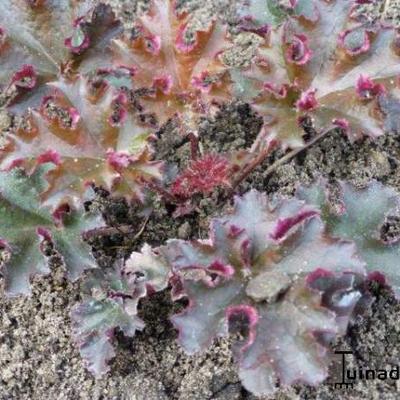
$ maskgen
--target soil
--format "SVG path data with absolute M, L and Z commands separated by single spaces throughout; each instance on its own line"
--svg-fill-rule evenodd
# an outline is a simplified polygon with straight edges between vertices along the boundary
M 146 328 L 131 340 L 118 333 L 115 359 L 111 362 L 111 370 L 104 378 L 96 380 L 86 371 L 79 354 L 72 341 L 69 312 L 80 298 L 79 282 L 71 283 L 65 279 L 62 267 L 54 258 L 51 273 L 48 277 L 37 277 L 33 280 L 31 297 L 7 299 L 0 286 L 0 400 L 33 400 L 46 399 L 69 400 L 255 400 L 241 385 L 232 359 L 230 339 L 219 340 L 204 354 L 188 357 L 178 346 L 176 340 L 177 335 L 167 317 L 181 309 L 183 304 L 171 302 L 168 292 L 161 292 L 141 302 L 139 313 L 146 323 Z M 263 171 L 281 154 L 275 153 L 238 187 L 241 192 L 254 188 L 271 193 L 291 194 L 300 183 L 309 183 L 320 174 L 333 182 L 339 179 L 346 179 L 361 187 L 373 178 L 396 188 L 400 193 L 400 139 L 388 134 L 376 140 L 365 139 L 352 145 L 341 133 L 334 133 L 278 169 L 273 175 L 266 177 Z M 345 337 L 336 341 L 334 349 L 354 351 L 348 358 L 349 366 L 382 369 L 389 369 L 400 364 L 400 307 L 389 291 L 375 285 L 372 289 L 375 301 L 367 315 L 358 318 Z M 189 238 L 206 236 L 209 219 L 220 213 L 227 204 L 221 204 L 221 193 L 217 192 L 208 198 L 199 199 L 196 211 L 188 217 L 175 218 L 170 206 L 159 203 L 139 240 L 132 237 L 115 235 L 101 238 L 93 243 L 100 266 L 107 265 L 117 257 L 125 257 L 144 242 L 158 244 L 171 237 Z M 261 122 L 245 104 L 234 103 L 225 106 L 213 120 L 203 122 L 200 130 L 206 147 L 219 152 L 238 148 L 249 142 L 258 131 Z M 326 382 L 315 389 L 302 385 L 279 391 L 270 399 L 400 399 L 400 380 L 359 380 L 353 388 L 338 389 Z M 135 208 L 122 201 L 111 201 L 104 192 L 99 191 L 97 202 L 104 209 L 108 224 L 129 223 L 140 228 L 144 220 Z M 234 34 L 233 1 L 225 0 L 202 1 L 182 0 L 178 3 L 198 14 L 200 20 L 217 14 L 230 24 Z M 170 159 L 182 166 L 189 160 L 189 144 L 183 144 L 171 152 L 176 135 L 174 124 L 170 123 L 159 132 L 158 157 Z M 128 0 L 111 0 L 112 4 L 128 26 L 136 13 L 146 8 L 146 3 Z M 340 362 L 334 357 L 328 382 L 334 382 L 339 372 Z M 394 0 L 384 11 L 393 19 L 397 19 L 398 2 Z M 248 49 L 239 45 L 250 41 L 238 38 L 238 61 L 248 56 Z M 13 122 L 4 112 L 0 114 L 0 126 L 5 129 Z M 391 234 L 399 233 L 400 222 L 395 218 L 387 231 Z

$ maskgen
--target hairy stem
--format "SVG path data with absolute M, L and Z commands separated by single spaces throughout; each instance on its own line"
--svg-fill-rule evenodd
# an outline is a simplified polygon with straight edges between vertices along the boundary
M 191 152 L 191 156 L 192 160 L 196 160 L 198 155 L 199 144 L 199 140 L 197 135 L 193 132 L 188 133 L 188 137 L 190 141 Z
M 238 177 L 233 182 L 231 186 L 230 193 L 231 194 L 233 193 L 236 187 L 252 173 L 254 169 L 258 167 L 266 158 L 276 146 L 277 142 L 273 141 L 266 147 L 261 150 L 259 154 L 255 157 L 253 161 L 245 167 Z
M 117 227 L 112 227 L 108 226 L 95 229 L 93 229 L 89 231 L 83 233 L 83 238 L 87 240 L 92 238 L 96 236 L 108 236 L 117 234 L 121 234 L 124 235 L 132 233 L 134 229 L 132 226 L 128 225 L 121 225 Z
M 146 186 L 151 190 L 154 192 L 158 193 L 162 198 L 170 202 L 170 203 L 175 204 L 178 202 L 176 197 L 166 189 L 157 183 L 155 182 L 146 182 Z
M 302 147 L 298 148 L 292 150 L 268 167 L 263 174 L 264 177 L 271 175 L 276 169 L 290 160 L 301 152 L 305 150 L 313 145 L 317 142 L 335 129 L 334 127 L 330 127 L 317 135 L 306 143 Z M 256 157 L 254 161 L 245 168 L 238 178 L 234 181 L 230 190 L 229 195 L 232 195 L 235 190 L 240 183 L 244 180 L 264 161 L 271 151 L 275 146 L 268 146 Z

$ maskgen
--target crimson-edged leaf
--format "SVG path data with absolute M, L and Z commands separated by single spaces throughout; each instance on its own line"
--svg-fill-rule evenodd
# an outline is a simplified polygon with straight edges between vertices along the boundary
M 162 162 L 152 161 L 152 151 L 149 141 L 151 137 L 149 128 L 136 121 L 125 109 L 125 98 L 123 94 L 115 94 L 112 88 L 106 88 L 94 98 L 93 87 L 85 78 L 80 77 L 73 81 L 63 80 L 51 83 L 54 92 L 45 99 L 39 111 L 31 111 L 28 127 L 6 134 L 7 143 L 0 152 L 2 167 L 7 167 L 21 159 L 31 159 L 45 152 L 52 152 L 60 164 L 57 174 L 53 174 L 52 184 L 45 196 L 54 201 L 66 196 L 82 195 L 86 182 L 92 182 L 116 193 L 142 199 L 143 181 L 158 180 L 162 178 Z
M 48 91 L 47 82 L 54 80 L 62 75 L 66 77 L 73 75 L 78 71 L 85 73 L 109 65 L 108 48 L 111 39 L 121 32 L 122 25 L 115 17 L 110 6 L 102 3 L 96 4 L 91 0 L 80 1 L 72 0 L 47 0 L 38 4 L 32 4 L 24 0 L 3 0 L 0 5 L 0 29 L 1 35 L 0 58 L 0 85 L 11 97 L 9 104 L 11 111 L 18 113 L 24 113 L 28 108 L 40 105 L 41 99 Z
M 110 369 L 107 364 L 115 355 L 111 341 L 115 329 L 118 328 L 127 336 L 132 337 L 137 330 L 142 330 L 144 325 L 138 317 L 130 315 L 124 308 L 124 300 L 118 298 L 116 299 L 105 299 L 100 301 L 93 299 L 89 299 L 76 306 L 72 312 L 73 326 L 73 334 L 79 346 L 80 354 L 85 361 L 90 372 L 98 377 Z
M 390 187 L 374 181 L 369 184 L 363 189 L 357 189 L 345 182 L 341 182 L 341 194 L 340 201 L 342 206 L 340 212 L 334 212 L 327 199 L 326 182 L 322 181 L 312 186 L 299 188 L 298 196 L 311 204 L 321 208 L 323 219 L 331 235 L 355 242 L 360 255 L 365 262 L 369 271 L 379 271 L 384 274 L 398 298 L 400 291 L 400 274 L 398 263 L 400 252 L 400 247 L 397 237 L 389 241 L 382 239 L 381 230 L 386 221 L 386 217 L 398 215 L 400 207 L 400 195 Z
M 114 357 L 113 339 L 116 328 L 120 329 L 126 336 L 133 337 L 136 332 L 143 329 L 144 323 L 137 315 L 138 301 L 147 295 L 149 289 L 153 292 L 162 290 L 167 286 L 168 276 L 168 271 L 160 261 L 158 255 L 152 252 L 149 246 L 144 246 L 141 252 L 134 252 L 123 267 L 117 262 L 114 267 L 103 270 L 98 269 L 89 272 L 85 278 L 83 286 L 85 296 L 82 302 L 76 305 L 73 309 L 71 315 L 73 323 L 73 336 L 79 348 L 82 357 L 91 373 L 98 377 L 109 371 L 108 361 Z
M 364 134 L 373 137 L 381 135 L 386 125 L 382 120 L 379 98 L 385 95 L 394 86 L 396 77 L 400 71 L 397 31 L 393 28 L 381 26 L 378 22 L 372 23 L 356 21 L 349 16 L 353 2 L 345 0 L 326 1 L 322 0 L 313 0 L 307 2 L 293 2 L 291 9 L 284 22 L 269 31 L 250 67 L 244 71 L 233 70 L 232 76 L 234 91 L 239 97 L 253 102 L 253 106 L 264 118 L 264 129 L 282 141 L 284 145 L 294 147 L 302 145 L 304 132 L 302 127 L 305 120 L 311 120 L 315 129 L 321 131 L 334 125 L 344 130 L 352 141 Z M 383 68 L 381 59 L 386 61 Z
M 219 56 L 221 52 L 231 45 L 226 36 L 226 28 L 214 19 L 204 26 L 199 26 L 188 13 L 178 13 L 173 0 L 153 0 L 151 4 L 149 11 L 135 21 L 135 27 L 131 35 L 114 41 L 113 49 L 115 54 L 114 68 L 109 71 L 110 77 L 115 76 L 122 67 L 127 71 L 132 71 L 133 78 L 123 85 L 133 89 L 133 97 L 141 103 L 144 110 L 155 114 L 160 124 L 179 113 L 185 132 L 197 131 L 198 116 L 209 112 L 211 105 L 215 102 L 225 98 L 228 87 L 226 77 L 226 68 L 221 61 Z
M 95 268 L 96 264 L 89 247 L 82 239 L 82 233 L 102 226 L 104 221 L 98 216 L 86 214 L 82 208 L 73 204 L 60 204 L 54 213 L 43 202 L 41 197 L 49 187 L 47 175 L 57 169 L 53 163 L 44 163 L 36 166 L 31 173 L 20 167 L 15 167 L 10 170 L 0 172 L 0 235 L 2 247 L 8 252 L 9 256 L 2 268 L 2 273 L 5 279 L 7 293 L 11 295 L 30 293 L 30 278 L 36 274 L 47 274 L 49 270 L 44 253 L 44 242 L 53 243 L 55 249 L 63 259 L 69 278 L 75 279 L 86 269 Z
M 209 239 L 192 241 L 172 240 L 155 250 L 174 273 L 173 290 L 175 299 L 185 296 L 189 299 L 189 306 L 182 313 L 172 317 L 172 321 L 179 331 L 179 341 L 187 352 L 192 353 L 206 349 L 216 337 L 228 335 L 228 330 L 236 331 L 236 313 L 239 318 L 239 328 L 248 333 L 249 343 L 240 351 L 249 355 L 243 358 L 239 357 L 245 385 L 256 394 L 273 393 L 274 385 L 267 386 L 266 382 L 274 382 L 277 377 L 284 386 L 297 381 L 316 384 L 325 377 L 327 359 L 314 360 L 318 347 L 317 342 L 310 334 L 314 331 L 336 331 L 334 316 L 325 310 L 315 310 L 319 294 L 308 292 L 302 279 L 317 268 L 323 267 L 332 272 L 350 271 L 363 275 L 363 262 L 355 256 L 355 245 L 351 242 L 334 239 L 326 234 L 317 210 L 296 199 L 268 199 L 267 196 L 256 191 L 250 191 L 241 198 L 237 198 L 232 213 L 212 221 Z M 276 361 L 261 367 L 261 361 L 267 363 L 265 354 L 270 354 L 272 343 L 280 344 L 297 343 L 289 353 L 276 351 L 269 357 L 277 357 Z M 285 330 L 285 324 L 297 320 L 303 305 L 309 308 L 310 316 L 302 315 L 308 323 Z M 281 336 L 264 339 L 268 333 L 263 321 L 275 321 Z M 299 374 L 300 364 L 309 359 L 304 375 Z M 257 387 L 251 379 L 264 383 Z M 301 293 L 299 298 L 291 293 Z M 256 331 L 260 332 L 254 341 Z M 301 289 L 294 289 L 299 284 Z
M 335 274 L 329 271 L 322 269 L 318 269 L 307 276 L 307 282 L 310 287 L 319 291 L 322 293 L 322 305 L 326 308 L 334 312 L 336 316 L 336 320 L 340 333 L 345 334 L 349 325 L 354 323 L 356 317 L 366 313 L 373 301 L 373 297 L 369 291 L 368 285 L 370 281 L 377 280 L 371 273 L 366 280 L 362 275 L 346 272 L 339 274 Z
M 234 307 L 229 312 L 231 323 L 240 318 L 248 318 L 249 331 L 247 341 L 237 348 L 237 356 L 240 361 L 239 375 L 244 386 L 253 393 L 260 395 L 266 395 L 275 392 L 278 380 L 283 387 L 298 382 L 315 385 L 324 380 L 327 376 L 328 369 L 327 354 L 327 348 L 318 343 L 314 334 L 335 333 L 337 329 L 334 314 L 321 306 L 321 300 L 320 295 L 298 283 L 289 289 L 282 300 L 276 303 L 265 306 L 257 310 L 255 308 L 245 309 Z
M 207 349 L 213 342 L 216 338 L 228 335 L 228 326 L 226 320 L 226 308 L 239 303 L 244 299 L 243 287 L 237 282 L 227 283 L 215 288 L 211 291 L 204 283 L 188 281 L 184 286 L 185 294 L 190 300 L 190 308 L 186 310 L 183 314 L 172 316 L 173 325 L 179 330 L 179 335 L 178 340 L 188 354 L 193 354 L 201 350 Z

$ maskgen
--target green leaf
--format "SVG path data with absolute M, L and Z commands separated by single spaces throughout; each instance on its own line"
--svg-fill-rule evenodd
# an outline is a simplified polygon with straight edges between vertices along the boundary
M 87 363 L 89 371 L 97 377 L 103 374 L 109 370 L 107 363 L 115 354 L 111 341 L 115 327 L 119 327 L 126 336 L 133 336 L 137 330 L 142 330 L 144 326 L 143 322 L 136 316 L 129 315 L 124 308 L 122 300 L 118 298 L 114 300 L 110 299 L 98 300 L 89 298 L 74 308 L 72 313 L 73 325 L 73 334 L 79 345 L 81 355 Z
M 253 331 L 254 337 L 249 339 L 250 345 L 245 344 L 239 352 L 240 368 L 239 375 L 244 386 L 253 393 L 260 395 L 269 395 L 275 391 L 276 383 L 278 377 L 282 386 L 291 385 L 300 380 L 308 385 L 316 385 L 327 377 L 328 363 L 324 357 L 327 350 L 315 340 L 311 332 L 333 332 L 337 330 L 334 314 L 320 307 L 320 296 L 298 284 L 289 290 L 282 301 L 268 305 L 263 305 L 259 312 L 257 328 Z
M 287 16 L 287 14 L 283 8 L 279 4 L 279 0 L 250 0 L 247 7 L 245 7 L 239 10 L 239 17 L 243 17 L 250 18 L 256 27 L 268 26 L 275 27 L 279 25 L 284 21 Z
M 102 220 L 99 216 L 86 215 L 81 207 L 75 208 L 71 204 L 69 212 L 60 214 L 60 219 L 53 216 L 50 208 L 43 204 L 41 196 L 49 187 L 47 175 L 56 170 L 56 166 L 51 163 L 38 164 L 31 174 L 21 168 L 14 168 L 8 171 L 0 171 L 0 237 L 4 245 L 11 253 L 10 259 L 3 265 L 2 270 L 5 280 L 7 293 L 11 295 L 30 293 L 29 282 L 31 277 L 36 274 L 44 274 L 49 272 L 46 260 L 41 249 L 44 240 L 52 242 L 65 261 L 68 276 L 72 279 L 76 279 L 83 270 L 97 267 L 89 246 L 83 242 L 81 235 L 84 231 L 98 228 L 103 225 Z
M 386 244 L 380 237 L 380 230 L 387 216 L 397 215 L 400 209 L 400 196 L 394 189 L 377 182 L 372 182 L 363 189 L 357 189 L 346 183 L 341 183 L 342 195 L 340 199 L 344 208 L 341 214 L 334 213 L 328 204 L 326 187 L 323 181 L 307 188 L 303 187 L 299 189 L 298 196 L 313 205 L 320 207 L 323 211 L 322 216 L 331 235 L 356 242 L 359 254 L 366 263 L 367 268 L 370 272 L 379 271 L 386 275 L 396 295 L 400 296 L 400 272 L 399 267 L 400 247 L 399 240 Z

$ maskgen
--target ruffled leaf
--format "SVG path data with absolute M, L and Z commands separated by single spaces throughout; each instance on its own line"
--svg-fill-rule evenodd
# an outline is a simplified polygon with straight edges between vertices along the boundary
M 311 385 L 316 385 L 327 377 L 327 372 L 329 363 L 326 356 L 327 349 L 319 343 L 313 335 L 327 332 L 331 334 L 336 332 L 337 328 L 334 314 L 320 306 L 321 299 L 319 295 L 297 284 L 291 288 L 281 301 L 274 304 L 261 306 L 258 311 L 258 325 L 248 334 L 248 340 L 241 348 L 237 349 L 240 366 L 239 375 L 245 388 L 258 395 L 267 395 L 273 393 L 276 389 L 277 380 L 284 386 L 300 382 Z
M 159 125 L 179 113 L 185 132 L 196 131 L 199 115 L 209 112 L 210 106 L 215 102 L 225 98 L 228 89 L 226 77 L 226 68 L 221 61 L 219 56 L 230 44 L 226 37 L 226 28 L 222 26 L 215 20 L 210 21 L 208 25 L 200 28 L 195 26 L 190 15 L 176 12 L 173 0 L 164 1 L 154 0 L 148 12 L 137 20 L 131 36 L 114 42 L 115 64 L 117 69 L 121 66 L 135 71 L 133 75 L 133 96 L 145 110 L 156 114 Z
M 310 287 L 323 293 L 322 298 L 322 305 L 326 308 L 334 312 L 336 316 L 336 320 L 340 333 L 346 334 L 348 326 L 353 323 L 356 317 L 365 313 L 373 302 L 373 298 L 368 289 L 368 282 L 374 280 L 371 275 L 367 281 L 362 275 L 350 273 L 334 274 L 329 271 L 322 269 L 318 269 L 307 276 L 307 282 Z
M 157 292 L 166 288 L 167 286 L 169 276 L 163 258 L 159 255 L 155 253 L 149 245 L 146 244 L 142 247 L 141 252 L 133 252 L 127 261 L 126 261 L 124 269 L 125 273 L 134 274 L 140 273 L 145 280 L 147 286 L 150 286 L 152 290 Z
M 169 240 L 166 245 L 155 250 L 170 267 L 175 277 L 173 281 L 175 297 L 187 296 L 190 305 L 181 313 L 172 317 L 172 321 L 179 331 L 179 341 L 186 351 L 190 353 L 205 350 L 216 337 L 228 335 L 228 331 L 246 333 L 247 340 L 237 355 L 244 384 L 256 394 L 272 393 L 275 389 L 275 381 L 277 377 L 284 386 L 297 381 L 316 384 L 325 378 L 327 360 L 323 358 L 324 351 L 310 333 L 337 330 L 334 315 L 319 308 L 320 296 L 301 286 L 301 280 L 317 268 L 322 266 L 332 272 L 349 271 L 363 275 L 364 269 L 363 262 L 356 257 L 354 243 L 331 238 L 326 234 L 316 209 L 296 199 L 270 199 L 258 192 L 252 191 L 237 199 L 232 214 L 213 220 L 209 239 L 187 242 L 180 240 Z M 277 352 L 271 348 L 280 343 L 284 347 L 291 343 L 290 351 Z M 308 364 L 303 376 L 299 371 L 306 359 Z M 273 363 L 267 362 L 266 354 L 276 359 Z M 271 331 L 274 327 L 281 332 Z M 303 311 L 303 305 L 310 315 Z
M 115 94 L 110 87 L 94 101 L 90 98 L 92 86 L 85 79 L 80 78 L 72 82 L 62 81 L 51 83 L 56 89 L 52 96 L 48 97 L 42 105 L 40 112 L 32 111 L 29 130 L 21 129 L 16 133 L 7 134 L 8 143 L 1 153 L 2 157 L 1 165 L 5 168 L 21 159 L 31 159 L 45 152 L 55 152 L 60 165 L 57 174 L 53 174 L 52 185 L 45 195 L 53 203 L 66 196 L 82 195 L 86 183 L 95 183 L 119 194 L 133 196 L 142 199 L 143 181 L 162 179 L 162 162 L 152 161 L 152 152 L 148 140 L 150 136 L 149 129 L 124 114 L 124 96 Z
M 111 342 L 114 331 L 118 326 L 126 336 L 133 336 L 137 330 L 142 330 L 144 326 L 143 322 L 136 316 L 129 315 L 123 307 L 123 300 L 118 298 L 115 300 L 111 299 L 107 299 L 100 301 L 93 299 L 89 299 L 75 307 L 72 313 L 73 325 L 73 334 L 79 345 L 81 355 L 87 364 L 90 372 L 97 377 L 107 372 L 109 368 L 107 364 L 115 355 Z
M 270 135 L 281 140 L 284 145 L 294 147 L 303 145 L 304 121 L 312 121 L 313 128 L 318 132 L 331 128 L 332 124 L 339 127 L 354 141 L 364 135 L 375 137 L 381 135 L 388 124 L 383 121 L 380 111 L 385 113 L 385 91 L 391 90 L 400 71 L 398 43 L 398 35 L 394 28 L 383 27 L 377 23 L 360 23 L 350 18 L 350 12 L 353 2 L 345 0 L 326 1 L 316 0 L 305 2 L 294 2 L 282 23 L 270 30 L 250 67 L 242 72 L 234 71 L 232 77 L 235 93 L 246 101 L 253 101 L 255 110 L 263 116 L 265 122 L 264 127 Z M 371 91 L 364 97 L 359 95 L 359 80 L 367 77 L 377 90 Z
M 126 336 L 133 337 L 136 332 L 143 329 L 144 323 L 137 315 L 138 302 L 147 295 L 149 288 L 153 292 L 165 289 L 168 281 L 168 271 L 160 261 L 159 256 L 151 251 L 150 246 L 144 246 L 141 252 L 134 252 L 123 268 L 118 262 L 113 267 L 106 270 L 94 270 L 86 276 L 83 287 L 85 295 L 84 300 L 73 308 L 71 315 L 73 323 L 73 333 L 74 339 L 78 346 L 82 357 L 86 363 L 90 372 L 98 378 L 109 370 L 108 361 L 114 357 L 113 339 L 116 328 L 120 329 Z
M 54 212 L 43 204 L 41 196 L 48 190 L 49 185 L 47 175 L 58 170 L 54 163 L 44 163 L 36 166 L 32 172 L 16 167 L 8 171 L 0 171 L 0 218 L 1 222 L 0 235 L 2 247 L 9 253 L 9 258 L 2 267 L 2 272 L 5 279 L 7 293 L 11 295 L 26 294 L 30 292 L 30 278 L 36 274 L 47 274 L 49 270 L 44 254 L 45 242 L 53 244 L 56 251 L 60 254 L 64 261 L 68 276 L 72 279 L 76 279 L 85 269 L 96 268 L 96 264 L 90 250 L 90 246 L 84 243 L 82 236 L 82 232 L 100 228 L 103 224 L 102 219 L 97 216 L 85 214 L 81 207 L 71 204 L 61 204 Z
M 211 291 L 203 282 L 187 282 L 184 287 L 186 295 L 190 298 L 190 306 L 184 313 L 173 316 L 172 321 L 174 325 L 179 331 L 178 341 L 188 354 L 193 354 L 206 349 L 213 343 L 216 338 L 228 335 L 228 325 L 226 321 L 226 309 L 234 304 L 239 304 L 244 297 L 243 289 L 239 283 L 233 282 L 229 282 L 215 288 Z
M 78 71 L 86 73 L 101 67 L 109 66 L 111 53 L 107 50 L 111 39 L 121 33 L 122 25 L 116 19 L 111 7 L 102 3 L 96 5 L 90 0 L 83 1 L 67 0 L 50 0 L 34 6 L 30 6 L 23 0 L 3 0 L 0 5 L 0 26 L 1 36 L 0 63 L 0 84 L 10 97 L 9 105 L 11 111 L 22 114 L 28 109 L 39 106 L 43 97 L 50 91 L 46 83 L 58 79 L 62 76 L 66 79 L 72 76 Z M 31 70 L 35 77 L 34 81 L 26 75 L 24 81 L 30 79 L 31 84 L 21 86 L 21 80 L 16 81 L 15 77 L 24 73 L 27 69 Z
M 400 246 L 397 238 L 389 242 L 383 240 L 381 236 L 381 230 L 388 216 L 397 215 L 400 205 L 400 198 L 397 192 L 389 187 L 377 182 L 370 183 L 366 188 L 358 190 L 346 183 L 341 183 L 342 194 L 340 200 L 342 205 L 340 214 L 335 213 L 327 200 L 327 193 L 326 184 L 321 182 L 313 186 L 299 189 L 298 196 L 323 210 L 323 218 L 331 235 L 354 241 L 360 255 L 365 262 L 369 271 L 379 271 L 387 276 L 388 281 L 392 286 L 397 297 L 400 292 L 400 275 L 398 265 L 398 261 L 400 254 Z

